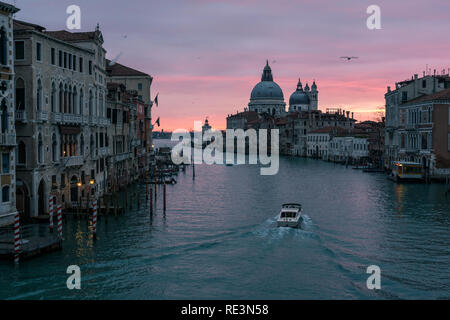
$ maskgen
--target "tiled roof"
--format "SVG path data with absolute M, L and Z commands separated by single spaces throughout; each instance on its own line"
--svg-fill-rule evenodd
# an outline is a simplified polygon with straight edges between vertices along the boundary
M 433 94 L 427 95 L 422 96 L 411 100 L 401 105 L 410 105 L 418 103 L 435 101 L 436 100 L 450 100 L 450 88 L 449 88 Z
M 116 62 L 112 65 L 111 64 L 110 66 L 111 62 L 109 59 L 106 59 L 107 66 L 106 69 L 109 76 L 140 76 L 151 77 L 151 76 L 145 73 L 129 67 L 123 65 Z
M 41 31 L 45 30 L 45 28 L 39 25 L 13 19 L 13 30 L 18 30 L 16 31 L 25 30 L 34 30 Z
M 95 32 L 69 32 L 65 30 L 61 30 L 59 31 L 46 31 L 45 33 L 53 37 L 62 41 L 70 42 L 75 41 L 83 41 L 94 40 L 95 38 Z

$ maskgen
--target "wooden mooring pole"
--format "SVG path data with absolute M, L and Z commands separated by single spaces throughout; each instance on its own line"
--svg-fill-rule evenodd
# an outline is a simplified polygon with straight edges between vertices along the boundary
M 163 188 L 163 210 L 165 213 L 166 209 L 166 186 L 165 181 L 164 179 Z

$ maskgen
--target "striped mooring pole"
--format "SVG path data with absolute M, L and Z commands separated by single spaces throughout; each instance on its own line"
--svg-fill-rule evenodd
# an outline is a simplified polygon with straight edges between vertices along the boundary
M 96 239 L 97 219 L 97 201 L 95 198 L 93 201 L 93 237 L 94 241 Z
M 53 203 L 53 197 L 52 195 L 49 199 L 49 226 L 50 232 L 53 232 L 53 209 L 54 211 Z
M 63 205 L 59 204 L 57 206 L 57 225 L 58 235 L 61 240 L 62 238 L 62 206 Z
M 20 251 L 21 247 L 20 242 L 20 217 L 18 212 L 16 212 L 14 219 L 14 260 L 17 265 L 19 262 Z

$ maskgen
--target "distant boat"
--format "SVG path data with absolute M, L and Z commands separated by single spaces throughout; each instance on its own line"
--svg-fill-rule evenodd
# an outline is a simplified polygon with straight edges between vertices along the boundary
M 301 220 L 302 211 L 302 207 L 301 204 L 293 203 L 285 203 L 287 204 L 283 204 L 277 220 L 277 226 L 280 227 L 291 227 L 295 228 L 299 227 Z

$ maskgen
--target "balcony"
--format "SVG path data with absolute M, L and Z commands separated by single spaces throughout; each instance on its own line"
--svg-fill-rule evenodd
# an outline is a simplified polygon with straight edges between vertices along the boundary
M 84 162 L 84 157 L 82 156 L 74 156 L 70 157 L 63 157 L 61 162 L 65 167 L 82 166 Z
M 27 121 L 26 111 L 24 110 L 15 110 L 15 119 L 16 121 L 26 123 Z
M 107 156 L 109 153 L 109 148 L 107 147 L 101 147 L 103 148 L 99 148 L 98 155 L 101 157 Z
M 110 120 L 107 118 L 103 117 L 99 117 L 98 120 L 99 125 L 102 126 L 106 127 L 110 125 Z
M 0 136 L 0 145 L 3 146 L 15 146 L 16 144 L 16 136 L 15 134 L 5 133 L 1 133 Z
M 80 124 L 83 122 L 83 118 L 82 115 L 77 114 L 63 113 L 62 116 L 62 121 L 63 123 L 74 124 Z
M 98 123 L 98 118 L 96 116 L 90 115 L 89 118 L 89 124 L 92 125 L 97 125 Z
M 123 153 L 115 155 L 114 157 L 114 161 L 117 162 L 123 161 L 130 158 L 131 157 L 131 153 L 129 152 L 125 153 Z
M 52 112 L 51 115 L 51 122 L 56 123 L 60 123 L 62 120 L 62 114 L 60 113 Z
M 41 121 L 44 122 L 48 121 L 48 112 L 44 111 L 37 111 L 36 118 L 37 121 Z

